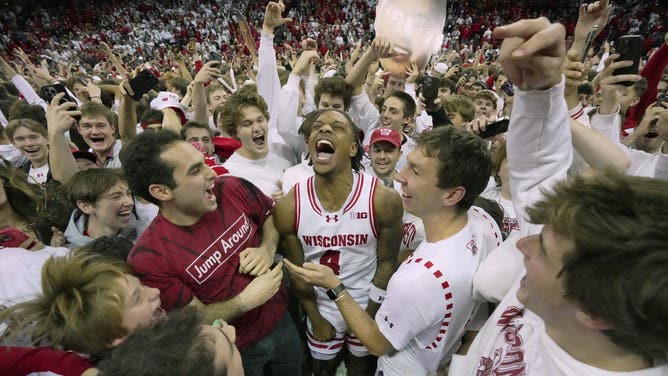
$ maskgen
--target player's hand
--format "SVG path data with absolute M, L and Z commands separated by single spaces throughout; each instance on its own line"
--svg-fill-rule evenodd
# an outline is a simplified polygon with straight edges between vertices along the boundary
M 495 37 L 504 39 L 501 49 L 499 60 L 508 79 L 524 91 L 535 90 L 545 90 L 559 83 L 562 76 L 562 67 L 565 56 L 565 29 L 563 25 L 556 23 L 552 23 L 545 17 L 521 20 L 512 24 L 498 27 L 494 31 Z
M 255 278 L 239 295 L 241 301 L 247 311 L 251 310 L 263 304 L 277 293 L 281 284 L 283 276 L 283 270 L 282 272 L 283 263 L 281 262 L 276 265 L 271 271 Z
M 318 340 L 323 342 L 331 340 L 335 336 L 336 332 L 334 328 L 328 321 L 323 318 L 322 320 L 311 320 L 311 324 L 312 334 L 314 338 Z
M 337 286 L 341 283 L 330 267 L 309 262 L 305 262 L 302 267 L 296 265 L 285 259 L 285 264 L 289 272 L 297 279 L 309 285 L 322 287 L 326 289 L 331 289 Z
M 239 272 L 242 274 L 248 274 L 254 276 L 260 276 L 268 272 L 273 262 L 273 254 L 266 249 L 261 247 L 255 248 L 251 248 L 247 248 L 239 254 L 240 260 Z

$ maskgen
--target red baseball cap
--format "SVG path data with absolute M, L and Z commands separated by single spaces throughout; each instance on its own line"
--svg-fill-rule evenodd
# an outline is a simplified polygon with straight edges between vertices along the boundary
M 401 138 L 400 134 L 396 131 L 392 129 L 386 128 L 377 128 L 372 133 L 370 141 L 370 145 L 382 141 L 386 141 L 390 143 L 399 148 L 401 147 Z

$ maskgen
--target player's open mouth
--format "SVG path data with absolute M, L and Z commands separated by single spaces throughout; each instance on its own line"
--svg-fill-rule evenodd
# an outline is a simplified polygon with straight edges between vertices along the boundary
M 326 162 L 330 161 L 333 157 L 335 150 L 335 146 L 331 142 L 327 140 L 322 139 L 317 141 L 316 140 L 315 152 L 317 161 Z

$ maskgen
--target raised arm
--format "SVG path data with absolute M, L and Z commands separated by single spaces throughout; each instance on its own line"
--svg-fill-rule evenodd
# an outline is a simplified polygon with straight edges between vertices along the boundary
M 122 144 L 124 144 L 138 134 L 136 126 L 137 122 L 136 103 L 131 96 L 134 94 L 127 78 L 120 83 L 119 87 L 118 85 L 121 96 L 118 113 L 119 134 Z
M 504 39 L 499 59 L 508 78 L 517 87 L 507 140 L 508 162 L 512 195 L 520 225 L 520 230 L 524 235 L 537 233 L 539 229 L 527 222 L 524 208 L 541 198 L 543 189 L 550 189 L 557 181 L 564 180 L 572 159 L 571 137 L 568 125 L 568 116 L 566 103 L 563 97 L 564 84 L 562 77 L 562 68 L 565 52 L 565 30 L 562 25 L 550 23 L 545 17 L 531 20 L 522 20 L 512 24 L 494 29 L 495 37 Z
M 75 104 L 71 102 L 66 102 L 60 105 L 60 100 L 64 97 L 65 93 L 60 93 L 54 97 L 46 112 L 47 125 L 49 140 L 49 164 L 51 173 L 54 179 L 64 184 L 78 171 L 76 161 L 71 153 L 69 141 L 64 134 L 77 122 L 73 117 L 82 114 L 77 109 Z
M 219 69 L 220 62 L 216 61 L 209 61 L 202 67 L 196 75 L 192 83 L 192 103 L 194 111 L 194 117 L 193 121 L 200 124 L 208 124 L 208 112 L 206 94 L 206 89 L 203 85 L 207 82 L 218 78 L 222 75 Z
M 257 83 L 258 93 L 264 98 L 267 103 L 271 118 L 275 116 L 278 109 L 281 92 L 281 87 L 277 69 L 276 57 L 273 45 L 274 34 L 275 28 L 288 22 L 292 22 L 292 18 L 287 18 L 281 17 L 285 7 L 282 0 L 278 2 L 269 2 L 266 8 L 262 29 L 260 44 L 258 51 L 258 66 Z
M 311 65 L 315 63 L 318 59 L 317 52 L 313 50 L 307 50 L 302 53 L 297 61 L 293 70 L 290 74 L 286 85 L 281 89 L 280 102 L 280 107 L 281 111 L 277 114 L 277 129 L 279 134 L 288 145 L 299 155 L 307 150 L 303 137 L 298 132 L 300 126 L 297 122 L 299 107 L 299 84 L 302 75 L 308 74 Z

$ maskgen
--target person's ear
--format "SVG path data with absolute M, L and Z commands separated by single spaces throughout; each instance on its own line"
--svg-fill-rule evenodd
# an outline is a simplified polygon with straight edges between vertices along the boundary
M 85 214 L 90 215 L 94 214 L 94 205 L 86 201 L 80 200 L 76 200 L 76 205 L 79 210 Z
M 629 108 L 634 106 L 638 104 L 640 101 L 640 97 L 634 97 L 634 98 L 629 105 Z
M 576 321 L 588 328 L 601 331 L 613 329 L 611 325 L 610 325 L 604 320 L 593 316 L 585 312 L 581 309 L 577 307 L 575 314 Z
M 161 184 L 151 184 L 148 189 L 150 195 L 156 199 L 160 201 L 168 201 L 173 199 L 174 197 L 172 189 L 165 185 Z
M 353 142 L 352 144 L 351 142 L 351 149 L 350 147 L 349 157 L 354 158 L 357 153 L 358 146 L 357 142 Z
M 454 207 L 457 203 L 463 199 L 466 193 L 466 189 L 462 186 L 458 186 L 458 187 L 446 189 L 443 193 L 441 197 L 441 202 L 444 207 Z

